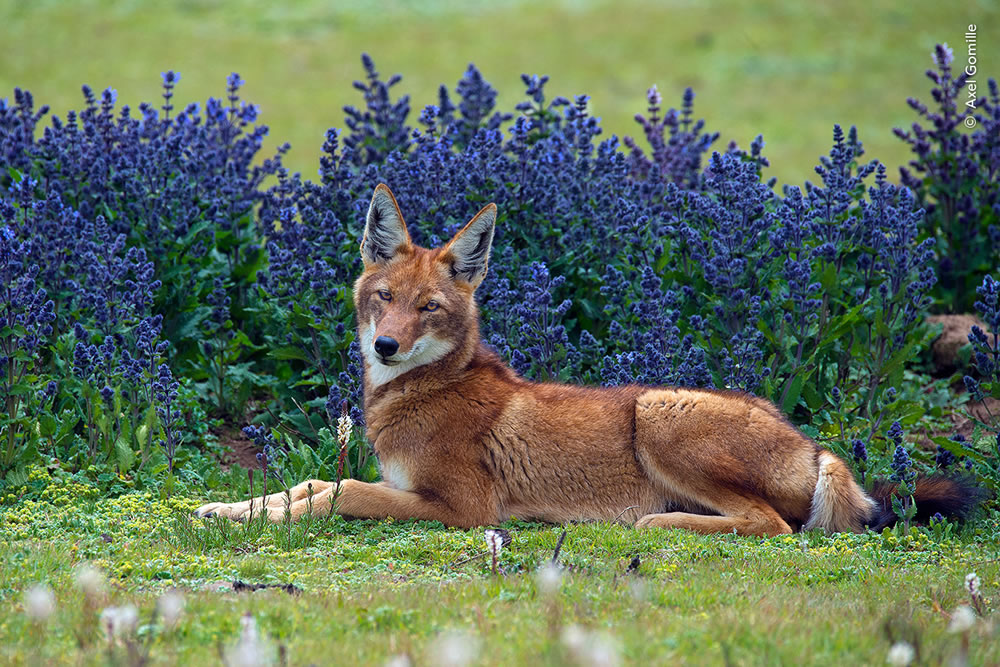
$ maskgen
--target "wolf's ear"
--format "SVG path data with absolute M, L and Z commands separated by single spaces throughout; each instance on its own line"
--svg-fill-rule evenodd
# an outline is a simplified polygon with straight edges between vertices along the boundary
M 471 284 L 473 288 L 477 287 L 485 277 L 493 238 L 497 211 L 496 205 L 491 203 L 482 209 L 472 219 L 445 247 L 444 258 L 451 263 L 451 270 L 453 277 Z
M 409 246 L 411 242 L 404 220 L 394 197 L 389 188 L 384 184 L 379 184 L 374 192 L 367 216 L 366 225 L 361 245 L 361 255 L 366 267 L 376 264 L 387 262 L 395 257 L 401 248 Z

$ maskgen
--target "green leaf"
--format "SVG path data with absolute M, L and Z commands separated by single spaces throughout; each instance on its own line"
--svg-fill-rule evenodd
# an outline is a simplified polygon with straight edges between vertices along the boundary
M 8 472 L 5 478 L 5 483 L 10 486 L 15 487 L 28 485 L 28 475 L 26 469 L 18 467 L 20 468 L 13 469 Z
M 176 477 L 172 474 L 168 474 L 164 483 L 163 489 L 166 495 L 170 495 L 175 490 L 176 482 Z
M 864 304 L 860 304 L 834 319 L 835 323 L 828 330 L 817 346 L 817 350 L 824 348 L 834 341 L 840 338 L 850 331 L 856 325 L 860 318 L 861 310 Z
M 76 412 L 72 410 L 64 410 L 60 415 L 60 427 L 57 435 L 55 439 L 58 445 L 74 435 L 74 430 L 80 419 L 80 415 Z
M 141 441 L 145 440 L 149 435 L 151 433 L 156 433 L 156 428 L 160 422 L 154 405 L 150 405 L 146 410 L 142 425 L 137 430 L 137 438 Z
M 215 227 L 214 221 L 204 219 L 190 226 L 188 232 L 184 237 L 181 243 L 185 249 L 188 249 L 196 243 L 204 232 Z M 190 270 L 185 264 L 192 260 L 185 258 L 183 263 L 178 266 L 185 271 Z
M 136 460 L 136 456 L 130 445 L 123 438 L 119 438 L 115 444 L 116 456 L 119 469 L 123 473 L 131 469 Z
M 800 374 L 791 380 L 789 389 L 782 406 L 783 411 L 787 414 L 790 414 L 798 403 L 802 390 L 805 379 L 805 374 Z
M 931 441 L 958 457 L 967 457 L 972 459 L 977 462 L 981 463 L 987 460 L 984 455 L 972 448 L 943 436 L 930 437 Z
M 27 465 L 36 461 L 38 457 L 38 452 L 35 440 L 33 439 L 23 445 L 17 457 L 18 462 L 22 465 Z
M 246 334 L 246 333 L 241 330 L 235 330 L 231 344 L 234 345 L 254 350 L 264 349 L 262 348 L 266 346 L 254 344 Z
M 802 394 L 807 405 L 811 411 L 816 411 L 825 405 L 826 401 L 817 391 L 813 383 L 807 383 L 803 385 Z
M 33 393 L 33 387 L 27 383 L 22 382 L 15 384 L 6 391 L 8 396 L 24 396 Z
M 254 252 L 246 252 L 247 256 L 245 260 L 234 267 L 232 274 L 235 279 L 240 282 L 252 282 L 256 277 L 256 273 L 266 265 L 266 257 L 264 252 L 258 250 Z
M 15 349 L 12 354 L 10 358 L 17 362 L 33 362 L 35 357 L 29 354 L 25 351 L 21 349 Z
M 758 321 L 758 328 L 772 347 L 777 348 L 781 347 L 773 331 L 766 323 L 763 319 Z
M 308 362 L 310 361 L 302 349 L 296 346 L 284 346 L 271 350 L 268 354 L 270 357 L 281 360 L 291 360 L 293 359 Z
M 881 370 L 882 374 L 887 377 L 891 376 L 895 373 L 902 370 L 904 364 L 911 359 L 916 344 L 915 340 L 905 345 L 893 355 L 883 366 Z
M 892 509 L 895 515 L 900 518 L 903 518 L 905 512 L 902 506 L 902 502 L 899 497 L 894 495 L 891 500 Z
M 819 281 L 825 293 L 838 293 L 841 291 L 840 282 L 840 277 L 833 263 L 823 262 L 823 269 L 819 274 Z
M 50 438 L 56 433 L 59 426 L 59 422 L 52 414 L 45 413 L 40 416 L 38 423 L 39 433 L 42 438 Z
M 110 222 L 117 220 L 119 216 L 116 211 L 110 207 L 106 200 L 102 205 L 104 217 Z
M 216 247 L 219 251 L 224 253 L 233 248 L 238 243 L 234 235 L 231 231 L 216 230 L 215 235 Z

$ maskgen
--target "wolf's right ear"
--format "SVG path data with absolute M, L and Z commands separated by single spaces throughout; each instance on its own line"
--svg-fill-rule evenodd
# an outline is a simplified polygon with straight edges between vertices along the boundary
M 401 249 L 409 246 L 411 242 L 406 226 L 397 203 L 390 189 L 384 184 L 379 184 L 374 192 L 367 216 L 365 229 L 361 245 L 361 254 L 365 267 L 389 261 L 394 258 Z

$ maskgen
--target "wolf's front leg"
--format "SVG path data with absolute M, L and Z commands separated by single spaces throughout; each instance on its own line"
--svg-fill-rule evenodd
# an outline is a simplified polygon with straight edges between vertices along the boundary
M 437 520 L 449 526 L 467 528 L 497 522 L 496 513 L 489 510 L 486 503 L 469 502 L 460 507 L 453 507 L 439 498 L 431 498 L 415 492 L 400 490 L 381 483 L 367 483 L 349 479 L 341 482 L 338 494 L 335 485 L 309 499 L 300 500 L 292 504 L 290 510 L 292 520 L 296 520 L 311 512 L 313 516 L 324 516 L 330 512 L 332 503 L 337 514 L 357 518 L 385 519 L 390 517 L 398 519 Z M 282 506 L 268 506 L 267 511 L 269 519 L 278 522 L 285 520 L 286 508 Z
M 297 502 L 308 498 L 310 494 L 315 498 L 331 487 L 332 483 L 319 480 L 310 480 L 290 488 L 287 493 L 283 492 L 271 494 L 264 497 L 255 497 L 250 500 L 236 503 L 209 503 L 201 506 L 194 512 L 197 517 L 211 517 L 216 516 L 239 520 L 244 520 L 261 515 L 262 508 L 267 510 L 280 509 L 283 517 L 285 507 L 291 502 L 293 506 Z

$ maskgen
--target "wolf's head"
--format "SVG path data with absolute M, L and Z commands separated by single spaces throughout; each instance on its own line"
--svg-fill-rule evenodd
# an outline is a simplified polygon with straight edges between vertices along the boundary
M 354 295 L 361 349 L 365 360 L 369 382 L 376 387 L 417 368 L 444 361 L 468 361 L 479 342 L 477 306 L 473 294 L 486 274 L 497 211 L 495 204 L 489 204 L 478 213 L 443 247 L 427 250 L 412 243 L 396 200 L 387 186 L 380 184 L 375 188 L 360 249 L 365 269 L 355 284 Z

